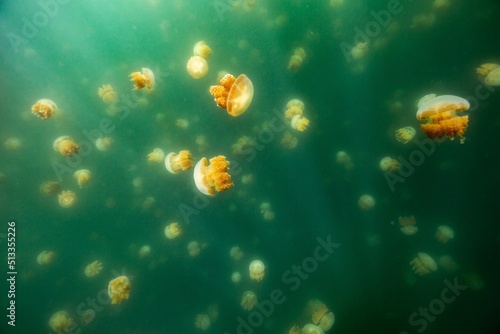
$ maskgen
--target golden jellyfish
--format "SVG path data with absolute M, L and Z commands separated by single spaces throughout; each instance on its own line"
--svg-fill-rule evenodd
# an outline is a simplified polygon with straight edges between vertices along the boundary
M 210 327 L 211 323 L 211 319 L 210 319 L 209 315 L 205 314 L 198 314 L 195 319 L 195 327 L 202 330 L 206 330 Z
M 400 229 L 402 233 L 408 236 L 414 235 L 418 231 L 418 227 L 416 225 L 416 220 L 414 216 L 412 216 L 414 215 L 410 216 L 402 217 L 404 216 L 399 217 L 398 222 L 399 220 Z
M 284 148 L 289 149 L 294 149 L 298 144 L 298 138 L 287 131 L 287 132 L 284 133 L 280 141 L 280 143 Z
M 447 243 L 449 240 L 454 238 L 454 230 L 450 227 L 446 225 L 442 225 L 438 226 L 435 236 L 435 237 L 439 242 L 443 243 Z
M 58 311 L 51 316 L 49 320 L 49 325 L 54 332 L 58 334 L 69 333 L 74 323 L 74 321 L 69 315 L 66 311 Z
M 305 108 L 305 105 L 301 100 L 297 99 L 293 98 L 295 99 L 292 99 L 287 102 L 286 109 L 295 108 L 293 107 L 300 109 L 302 112 Z
M 249 272 L 250 278 L 257 281 L 260 281 L 264 278 L 265 274 L 265 266 L 263 262 L 259 260 L 255 260 L 250 263 L 249 268 Z
M 285 118 L 289 121 L 291 121 L 294 116 L 299 115 L 297 116 L 302 116 L 303 112 L 303 108 L 300 108 L 296 106 L 290 106 L 292 107 L 288 107 L 285 111 Z
M 77 181 L 77 182 L 80 187 L 81 188 L 89 183 L 91 179 L 91 173 L 89 170 L 85 169 L 81 169 L 74 172 L 73 176 Z
M 312 323 L 320 328 L 325 331 L 328 331 L 333 325 L 335 321 L 335 317 L 333 313 L 328 308 L 325 304 L 318 300 L 313 300 L 308 303 L 308 307 L 311 313 L 311 317 Z
M 95 141 L 95 145 L 98 150 L 103 151 L 108 151 L 111 147 L 113 144 L 113 139 L 109 137 L 100 137 Z
M 89 277 L 93 277 L 99 274 L 100 272 L 103 268 L 103 266 L 101 262 L 96 260 L 86 266 L 84 270 L 85 276 Z
M 365 194 L 361 196 L 358 201 L 358 205 L 362 210 L 367 211 L 371 210 L 375 206 L 375 202 L 374 198 L 370 195 L 369 194 Z
M 148 68 L 142 68 L 141 72 L 133 72 L 129 75 L 134 83 L 134 90 L 138 90 L 143 88 L 145 87 L 149 90 L 153 89 L 155 85 L 155 78 L 153 72 Z
M 230 257 L 237 261 L 238 261 L 245 255 L 239 246 L 233 246 L 230 250 L 229 255 L 230 253 Z
M 438 258 L 438 262 L 439 266 L 448 272 L 456 272 L 459 268 L 459 266 L 451 256 L 447 255 L 443 255 Z
M 209 196 L 214 196 L 216 192 L 224 191 L 231 188 L 233 184 L 231 176 L 228 172 L 229 161 L 227 161 L 225 156 L 217 156 L 210 159 L 210 164 L 205 157 L 198 161 L 194 169 L 194 178 L 197 189 L 202 193 Z
M 411 141 L 414 137 L 416 133 L 416 130 L 412 127 L 408 126 L 396 130 L 395 132 L 395 136 L 398 141 L 404 144 L 405 144 Z
M 291 120 L 291 127 L 296 130 L 302 132 L 306 130 L 309 125 L 310 121 L 306 118 L 299 115 L 295 115 Z
M 347 170 L 348 170 L 352 169 L 353 165 L 352 160 L 350 156 L 347 152 L 343 151 L 338 151 L 336 154 L 336 162 L 341 165 Z
M 460 142 L 463 143 L 464 139 L 464 135 L 468 125 L 468 116 L 457 116 L 457 113 L 466 111 L 471 106 L 467 100 L 457 96 L 449 95 L 442 95 L 434 98 L 421 105 L 416 114 L 417 120 L 428 120 L 427 124 L 422 124 L 421 128 L 427 135 L 430 139 L 441 138 L 445 135 L 452 139 L 456 136 L 460 137 Z
M 234 283 L 239 283 L 241 280 L 241 273 L 239 272 L 233 272 L 231 275 L 231 281 Z
M 190 151 L 186 150 L 182 150 L 177 154 L 174 152 L 169 153 L 164 159 L 164 163 L 166 168 L 170 173 L 175 174 L 179 173 L 180 171 L 184 171 L 190 169 L 193 165 L 193 160 Z
M 76 199 L 76 194 L 72 191 L 68 190 L 66 191 L 62 191 L 58 196 L 58 201 L 60 206 L 64 208 L 68 208 L 73 206 L 76 202 L 77 198 Z
M 195 56 L 199 56 L 205 59 L 207 59 L 211 56 L 212 52 L 211 48 L 203 41 L 200 41 L 195 44 L 193 49 L 193 53 Z
M 251 173 L 247 174 L 242 175 L 241 179 L 241 183 L 245 185 L 249 185 L 253 183 L 254 181 L 254 175 Z
M 483 64 L 478 68 L 476 70 L 477 73 L 485 78 L 485 83 L 490 86 L 500 86 L 500 65 L 489 63 L 485 63 L 487 64 Z
M 354 46 L 351 50 L 351 55 L 354 60 L 359 60 L 365 57 L 369 50 L 369 47 L 368 42 L 360 42 Z
M 147 155 L 148 161 L 156 163 L 160 163 L 164 161 L 165 157 L 165 154 L 163 150 L 159 148 L 155 148 L 152 152 Z
M 417 254 L 417 255 L 410 263 L 415 273 L 416 273 L 421 276 L 425 275 L 431 272 L 433 272 L 437 270 L 437 265 L 433 258 L 429 255 L 426 253 L 421 252 Z
M 57 138 L 54 140 L 53 145 L 54 150 L 59 152 L 60 153 L 65 156 L 70 157 L 74 154 L 78 154 L 78 150 L 79 148 L 75 141 L 70 137 L 68 136 L 61 136 Z
M 164 231 L 165 235 L 168 239 L 174 239 L 178 237 L 182 232 L 179 223 L 175 222 L 172 223 L 166 226 Z
M 303 328 L 302 327 L 301 334 L 324 334 L 324 331 L 319 327 L 315 325 L 311 324 L 306 324 Z
M 260 212 L 265 220 L 270 221 L 274 220 L 275 216 L 275 214 L 269 202 L 264 202 L 260 204 Z
M 293 50 L 295 51 L 294 52 L 289 61 L 288 65 L 288 69 L 293 71 L 297 71 L 302 65 L 306 57 L 306 53 L 304 49 L 302 48 L 297 48 Z
M 111 104 L 116 102 L 118 98 L 118 95 L 111 85 L 107 84 L 104 85 L 98 89 L 98 94 L 106 104 Z
M 59 193 L 61 189 L 60 187 L 60 183 L 56 181 L 46 181 L 41 184 L 39 188 L 41 193 L 47 196 L 53 196 Z
M 257 298 L 256 294 L 252 291 L 245 291 L 242 296 L 241 305 L 244 310 L 249 311 L 253 309 L 257 303 Z
M 32 107 L 32 113 L 41 118 L 45 120 L 49 118 L 54 114 L 55 114 L 57 110 L 57 106 L 54 101 L 53 101 L 49 99 L 39 99 Z
M 399 170 L 400 164 L 397 160 L 388 156 L 383 158 L 382 158 L 380 162 L 379 163 L 379 167 L 382 171 L 383 172 L 387 172 L 387 171 L 391 172 L 395 172 Z
M 175 123 L 176 126 L 182 129 L 187 129 L 189 126 L 189 121 L 186 119 L 177 119 Z
M 139 249 L 139 253 L 138 253 L 140 258 L 144 258 L 150 255 L 151 251 L 151 247 L 148 245 L 144 245 Z
M 188 243 L 187 248 L 189 255 L 192 257 L 198 256 L 200 253 L 201 247 L 200 249 L 200 244 L 196 241 L 192 241 Z
M 188 61 L 186 67 L 189 75 L 194 78 L 197 79 L 203 78 L 208 72 L 208 64 L 205 58 L 203 58 L 200 56 L 192 56 Z
M 125 276 L 120 276 L 111 280 L 108 285 L 108 294 L 111 299 L 111 304 L 120 304 L 124 299 L 128 299 L 131 287 L 131 284 L 129 278 Z
M 19 138 L 15 137 L 8 137 L 3 144 L 4 148 L 8 151 L 17 151 L 21 149 L 22 147 L 22 142 Z
M 210 94 L 214 96 L 214 100 L 218 106 L 226 110 L 232 116 L 238 116 L 244 113 L 250 105 L 254 94 L 254 88 L 252 82 L 246 75 L 242 74 L 236 78 L 230 74 L 226 74 L 220 81 L 220 85 L 212 86 L 210 88 Z
M 37 255 L 37 259 L 36 260 L 39 265 L 46 265 L 51 264 L 54 260 L 56 256 L 56 253 L 52 251 L 48 251 L 44 250 Z

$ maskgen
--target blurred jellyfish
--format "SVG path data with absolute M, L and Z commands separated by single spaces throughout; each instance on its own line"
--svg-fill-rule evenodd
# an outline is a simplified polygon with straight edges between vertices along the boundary
M 402 233 L 408 236 L 414 235 L 418 231 L 418 227 L 416 225 L 416 220 L 414 216 L 413 215 L 411 216 L 403 217 L 399 216 L 399 221 L 400 229 Z
M 58 196 L 58 201 L 60 206 L 64 208 L 68 208 L 73 206 L 76 202 L 77 198 L 76 199 L 76 194 L 72 191 L 68 190 L 66 191 L 62 191 Z
M 308 309 L 311 316 L 312 323 L 320 328 L 325 331 L 328 331 L 333 325 L 335 321 L 335 317 L 333 313 L 328 308 L 324 303 L 318 300 L 313 300 L 308 303 Z
M 416 130 L 412 127 L 408 126 L 399 129 L 395 131 L 395 135 L 397 140 L 402 143 L 405 144 L 411 141 L 414 137 L 416 133 Z
M 434 25 L 436 18 L 435 14 L 434 13 L 430 13 L 428 14 L 420 14 L 413 17 L 412 22 L 410 26 L 410 28 L 415 29 L 425 29 L 429 28 Z
M 417 255 L 410 263 L 415 273 L 419 274 L 421 276 L 425 275 L 431 272 L 433 272 L 437 270 L 437 265 L 433 258 L 429 255 L 426 253 L 421 252 L 417 254 Z
M 39 188 L 41 193 L 47 196 L 53 196 L 59 193 L 61 189 L 60 184 L 59 182 L 55 181 L 46 181 L 42 183 Z
M 113 139 L 109 137 L 100 137 L 95 141 L 95 145 L 98 150 L 103 151 L 108 151 L 111 147 L 113 144 Z
M 195 319 L 195 327 L 202 330 L 206 330 L 210 327 L 211 323 L 211 321 L 210 317 L 206 314 L 198 314 Z
M 256 294 L 252 291 L 245 291 L 242 296 L 241 305 L 244 310 L 249 311 L 253 309 L 257 303 L 257 298 Z
M 96 260 L 87 265 L 84 270 L 85 276 L 89 277 L 93 277 L 99 274 L 103 267 L 102 263 L 101 262 Z
M 250 278 L 257 281 L 260 281 L 264 278 L 265 274 L 265 266 L 263 262 L 259 260 L 255 260 L 250 263 L 249 268 L 249 272 Z
M 91 179 L 91 173 L 89 170 L 85 169 L 81 169 L 74 172 L 73 176 L 77 181 L 77 182 L 80 187 L 81 188 L 89 183 Z
M 19 138 L 15 137 L 8 137 L 3 144 L 4 148 L 8 151 L 17 151 L 21 149 L 22 147 L 22 142 Z
M 495 64 L 491 63 L 485 63 L 480 66 L 480 67 L 476 69 L 476 73 L 484 77 L 484 78 L 486 85 L 493 86 L 500 86 L 500 65 Z
M 435 237 L 439 242 L 443 243 L 447 243 L 449 240 L 454 238 L 454 230 L 450 227 L 445 225 L 442 225 L 438 226 L 435 236 Z
M 302 327 L 301 334 L 324 334 L 324 331 L 319 327 L 315 325 L 311 324 L 306 324 L 303 328 Z
M 452 273 L 457 271 L 459 268 L 459 266 L 451 256 L 447 255 L 443 255 L 438 258 L 438 262 L 439 266 L 448 272 Z
M 226 74 L 220 81 L 220 85 L 212 86 L 210 88 L 210 94 L 214 96 L 214 100 L 218 106 L 226 110 L 232 116 L 238 116 L 244 113 L 250 105 L 253 98 L 254 92 L 253 84 L 249 78 L 246 75 L 242 74 L 236 78 L 230 74 Z
M 129 278 L 125 276 L 119 276 L 109 282 L 108 287 L 108 294 L 111 299 L 111 304 L 119 304 L 125 299 L 129 299 L 129 295 L 131 287 L 131 284 Z
M 241 250 L 239 246 L 233 246 L 230 250 L 229 255 L 230 253 L 230 257 L 237 261 L 239 261 L 244 255 L 243 251 Z
M 369 47 L 368 42 L 360 42 L 354 46 L 351 50 L 351 55 L 354 60 L 359 60 L 365 57 L 369 50 Z
M 189 121 L 186 119 L 177 119 L 175 123 L 176 126 L 182 129 L 187 129 L 189 126 Z
M 192 241 L 188 243 L 187 248 L 189 255 L 192 257 L 198 256 L 200 253 L 200 244 L 196 241 Z
M 388 156 L 383 158 L 382 158 L 380 162 L 379 161 L 379 166 L 383 173 L 384 172 L 397 172 L 400 166 L 400 164 L 397 160 Z
M 205 59 L 207 59 L 211 56 L 212 52 L 211 48 L 203 41 L 200 41 L 195 44 L 193 49 L 193 53 L 195 56 L 199 56 Z
M 434 0 L 432 6 L 435 11 L 444 10 L 448 9 L 451 5 L 451 0 Z
M 306 118 L 299 115 L 294 115 L 290 123 L 292 128 L 298 131 L 302 132 L 306 130 L 309 125 L 310 121 Z
M 139 249 L 139 253 L 138 253 L 140 258 L 144 258 L 148 256 L 151 252 L 151 247 L 148 245 L 144 245 Z
M 41 118 L 45 120 L 49 118 L 54 114 L 55 114 L 57 110 L 57 106 L 54 101 L 53 101 L 49 99 L 39 99 L 32 107 L 32 113 Z
M 347 170 L 348 170 L 352 169 L 353 165 L 351 157 L 344 151 L 338 151 L 336 154 L 336 162 L 341 165 Z
M 171 173 L 174 174 L 190 169 L 193 165 L 193 159 L 190 151 L 186 150 L 181 150 L 178 154 L 171 152 L 165 157 L 164 161 L 166 169 Z
M 300 47 L 295 49 L 294 50 L 293 54 L 290 59 L 288 65 L 288 69 L 294 71 L 296 71 L 301 68 L 302 64 L 304 61 L 306 57 L 306 53 L 304 49 Z
M 286 131 L 283 135 L 280 141 L 280 143 L 284 148 L 289 149 L 294 149 L 298 144 L 298 138 L 292 135 L 290 132 Z
M 56 256 L 56 253 L 52 251 L 48 251 L 44 250 L 37 255 L 37 263 L 40 265 L 46 265 L 51 264 L 54 260 Z
M 165 235 L 168 239 L 174 239 L 178 237 L 182 232 L 181 227 L 180 229 L 179 223 L 175 222 L 173 222 L 166 226 L 164 231 Z
M 107 84 L 104 85 L 98 89 L 98 94 L 106 104 L 112 104 L 116 102 L 118 98 L 118 95 L 111 85 Z
M 192 77 L 196 79 L 198 79 L 202 78 L 208 73 L 208 69 L 209 69 L 207 61 L 203 58 L 199 56 L 192 56 L 188 61 L 186 66 L 188 74 Z
M 358 201 L 358 205 L 362 210 L 367 211 L 371 210 L 375 206 L 375 202 L 374 198 L 370 195 L 369 194 L 365 194 L 361 196 Z
M 149 90 L 153 89 L 155 85 L 155 80 L 153 72 L 150 69 L 146 68 L 142 68 L 142 72 L 132 72 L 130 75 L 131 79 L 134 83 L 134 87 L 133 89 L 137 90 L 141 89 L 145 87 Z
M 156 163 L 160 163 L 164 161 L 165 155 L 164 151 L 159 148 L 155 148 L 152 152 L 147 155 L 148 161 Z
M 74 323 L 74 321 L 69 315 L 66 311 L 58 311 L 51 316 L 49 320 L 49 325 L 54 332 L 58 334 L 69 333 L 70 330 Z
M 231 281 L 234 283 L 239 283 L 241 280 L 241 273 L 236 271 L 231 274 Z
M 210 159 L 210 165 L 205 157 L 198 161 L 194 169 L 194 178 L 197 189 L 202 193 L 209 196 L 214 196 L 216 191 L 218 192 L 230 189 L 233 185 L 231 176 L 228 172 L 229 161 L 227 161 L 225 156 L 217 156 Z
M 270 221 L 274 220 L 275 216 L 274 212 L 272 209 L 271 204 L 267 202 L 264 202 L 260 204 L 260 212 L 264 218 L 265 220 Z
M 75 141 L 70 137 L 68 136 L 61 136 L 57 138 L 54 140 L 53 145 L 54 150 L 59 152 L 60 153 L 65 156 L 70 157 L 74 154 L 78 154 L 78 148 L 79 148 Z
M 247 174 L 242 175 L 241 179 L 241 183 L 245 185 L 249 185 L 253 183 L 254 181 L 254 175 L 251 173 Z

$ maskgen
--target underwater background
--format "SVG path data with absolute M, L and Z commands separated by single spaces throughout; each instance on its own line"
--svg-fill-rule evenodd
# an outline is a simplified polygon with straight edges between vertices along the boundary
M 486 85 L 475 69 L 483 63 L 500 63 L 499 1 L 493 0 L 466 1 L 451 0 L 440 7 L 432 1 L 302 0 L 276 1 L 252 0 L 107 0 L 0 1 L 1 62 L 0 93 L 0 250 L 2 257 L 0 292 L 3 312 L 8 315 L 7 222 L 15 222 L 16 269 L 15 328 L 3 314 L 0 333 L 54 333 L 48 321 L 55 312 L 64 311 L 74 320 L 67 333 L 288 333 L 293 324 L 301 327 L 312 322 L 307 302 L 320 299 L 335 316 L 335 324 L 325 333 L 497 333 L 500 328 L 498 317 L 500 233 L 498 218 L 499 183 L 500 88 Z M 461 96 L 471 103 L 466 140 L 428 140 L 415 116 L 419 98 L 430 93 Z M 147 156 L 157 147 L 169 152 L 189 149 L 196 160 L 226 155 L 234 187 L 211 198 L 201 194 L 195 187 L 191 170 L 173 175 L 162 165 L 149 162 Z M 236 118 L 217 106 L 208 91 L 222 69 L 234 75 L 247 74 L 256 90 L 248 111 Z M 196 42 L 203 40 L 212 49 L 207 76 L 197 80 L 189 76 L 185 67 Z M 304 132 L 293 130 L 282 116 L 288 100 L 301 99 L 310 125 Z M 44 196 L 38 188 L 45 181 L 58 181 L 62 190 L 75 191 L 78 201 L 68 209 L 60 206 L 56 196 Z M 131 280 L 130 298 L 112 306 L 107 295 L 108 281 L 123 274 Z M 150 67 L 157 80 L 153 92 L 134 91 L 129 74 Z M 68 159 L 53 149 L 53 140 L 62 135 L 71 136 L 86 152 Z M 438 270 L 419 277 L 409 264 L 422 251 L 438 261 Z M 46 121 L 31 114 L 31 106 L 44 97 L 55 101 L 59 111 Z M 379 169 L 379 161 L 388 155 L 403 163 L 394 180 Z M 103 84 L 111 84 L 118 94 L 117 109 L 113 111 L 97 94 Z M 113 142 L 108 151 L 100 151 L 92 144 L 104 123 Z M 410 236 L 401 233 L 398 218 L 414 215 L 419 232 Z M 257 258 L 265 264 L 265 278 L 259 282 L 249 278 L 248 265 Z M 406 144 L 396 141 L 394 131 L 407 125 L 416 129 L 416 137 Z M 240 305 L 244 291 L 254 291 L 261 305 L 248 312 Z M 82 167 L 91 171 L 93 179 L 81 189 L 71 174 Z M 455 237 L 444 244 L 435 239 L 436 229 L 443 224 L 453 228 Z M 295 49 L 304 48 L 306 56 L 299 69 L 287 68 Z M 178 222 L 183 233 L 176 239 L 166 239 L 163 229 L 172 222 Z M 84 267 L 95 260 L 102 261 L 103 269 L 96 277 L 85 277 Z M 37 264 L 37 255 L 44 250 L 56 252 L 55 260 L 45 265 Z M 369 51 L 358 60 L 349 51 L 360 42 L 368 42 Z M 196 316 L 212 312 L 208 330 L 195 328 Z M 375 207 L 363 211 L 357 202 L 364 193 L 374 197 Z M 348 152 L 353 166 L 337 163 L 338 151 Z M 201 248 L 198 256 L 190 256 L 186 246 L 196 240 Z M 452 301 L 442 302 L 453 284 L 461 286 Z M 241 151 L 233 147 L 243 135 L 253 140 Z M 238 245 L 245 255 L 238 261 L 228 252 Z M 442 267 L 438 258 L 449 255 L 455 265 Z M 282 140 L 287 132 L 298 140 L 295 147 Z M 266 218 L 260 204 L 269 203 L 274 213 Z M 149 244 L 152 253 L 141 257 L 138 249 Z M 230 277 L 237 270 L 242 280 L 235 284 Z M 318 246 L 328 255 L 318 260 Z M 377 22 L 380 11 L 391 14 Z M 270 302 L 279 293 L 279 302 Z

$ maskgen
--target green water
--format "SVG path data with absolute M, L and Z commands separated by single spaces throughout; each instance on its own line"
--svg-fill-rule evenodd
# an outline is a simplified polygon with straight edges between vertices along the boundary
M 56 311 L 66 311 L 75 322 L 67 333 L 202 333 L 193 322 L 215 304 L 219 313 L 205 333 L 287 333 L 294 323 L 301 327 L 312 321 L 306 310 L 308 301 L 319 298 L 335 315 L 335 323 L 327 333 L 496 333 L 498 329 L 499 233 L 497 204 L 499 197 L 498 145 L 500 93 L 498 87 L 486 87 L 474 71 L 483 63 L 500 63 L 499 3 L 493 0 L 469 1 L 451 0 L 450 8 L 433 11 L 432 1 L 378 1 L 346 0 L 338 9 L 325 0 L 256 1 L 255 6 L 244 9 L 240 0 L 4 1 L 0 3 L 1 60 L 0 97 L 0 227 L 2 316 L 0 333 L 52 333 L 48 320 Z M 415 117 L 418 99 L 427 93 L 462 96 L 471 102 L 465 142 L 427 139 Z M 167 152 L 190 149 L 196 163 L 201 157 L 227 156 L 234 187 L 213 197 L 203 196 L 195 187 L 191 170 L 172 175 L 161 164 L 148 163 L 147 156 L 156 146 Z M 256 89 L 250 108 L 240 117 L 232 117 L 216 105 L 208 90 L 222 69 L 236 75 L 247 74 Z M 213 50 L 207 75 L 198 81 L 187 74 L 186 65 L 195 43 L 203 39 Z M 437 259 L 448 254 L 459 266 L 452 271 L 442 267 L 423 277 L 414 274 L 409 263 L 421 251 Z M 297 132 L 282 118 L 286 103 L 294 97 L 303 101 L 310 126 L 305 132 Z M 46 181 L 60 181 L 61 189 L 75 191 L 78 201 L 71 208 L 61 208 L 56 197 L 41 195 L 39 185 Z M 109 280 L 124 274 L 131 279 L 130 299 L 112 306 L 106 292 Z M 7 234 L 9 221 L 15 222 L 15 298 L 8 297 Z M 156 85 L 152 93 L 132 90 L 129 73 L 148 67 L 155 73 Z M 53 140 L 62 135 L 71 136 L 80 145 L 80 154 L 68 159 L 52 149 Z M 42 97 L 57 102 L 58 112 L 46 121 L 30 113 L 31 106 Z M 118 94 L 114 115 L 96 93 L 103 84 L 111 84 Z M 397 217 L 415 215 L 419 232 L 412 236 L 401 234 Z M 248 266 L 254 258 L 264 261 L 267 271 L 261 283 L 249 279 Z M 393 177 L 379 170 L 379 162 L 385 155 L 398 159 L 403 164 Z M 408 125 L 418 130 L 414 140 L 405 145 L 395 140 L 394 130 Z M 294 50 L 302 46 L 308 55 L 297 72 L 286 69 Z M 455 231 L 455 238 L 443 245 L 434 238 L 438 225 L 448 225 Z M 239 302 L 247 289 L 256 293 L 259 303 L 251 312 L 243 310 Z M 92 181 L 80 189 L 71 174 L 82 167 L 91 171 Z M 353 60 L 349 52 L 359 41 L 368 41 L 369 50 L 363 59 Z M 166 224 L 177 220 L 183 234 L 171 241 L 163 235 Z M 85 277 L 84 266 L 98 259 L 104 267 L 99 276 Z M 114 145 L 107 151 L 98 151 L 93 142 L 100 135 L 111 137 Z M 366 212 L 357 207 L 362 194 L 372 194 L 377 204 Z M 41 267 L 35 259 L 45 249 L 58 254 L 52 263 Z M 434 13 L 434 22 L 428 26 L 412 27 L 416 15 Z M 252 137 L 255 144 L 237 153 L 232 147 L 242 135 Z M 340 150 L 348 152 L 354 166 L 348 170 L 335 161 Z M 296 148 L 287 148 L 280 142 L 287 131 L 298 139 Z M 198 240 L 202 249 L 197 257 L 188 256 L 187 244 Z M 246 255 L 237 262 L 229 256 L 229 249 L 237 244 Z M 259 206 L 270 202 L 275 220 L 265 220 Z M 15 327 L 8 324 L 9 300 L 15 300 Z M 143 244 L 152 247 L 149 256 L 142 258 L 137 254 Z M 17 138 L 22 146 L 8 148 L 8 138 Z M 231 273 L 239 270 L 242 282 L 232 283 Z M 179 118 L 190 122 L 186 129 L 175 124 Z M 251 174 L 254 183 L 244 184 L 242 177 Z M 148 198 L 154 198 L 153 205 L 144 205 Z M 86 325 L 81 315 L 91 315 Z

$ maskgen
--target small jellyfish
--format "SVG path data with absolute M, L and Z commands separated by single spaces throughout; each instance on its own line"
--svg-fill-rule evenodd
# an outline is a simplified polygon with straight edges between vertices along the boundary
M 57 106 L 54 101 L 53 101 L 49 99 L 39 99 L 32 107 L 32 113 L 41 118 L 45 120 L 49 118 L 54 114 L 55 114 L 57 110 Z
M 298 138 L 287 131 L 287 132 L 284 133 L 280 141 L 280 143 L 284 148 L 289 149 L 294 149 L 298 144 Z
M 89 183 L 91 179 L 91 173 L 89 170 L 85 169 L 81 169 L 74 172 L 73 176 L 77 181 L 77 182 L 80 187 L 81 188 Z
M 416 220 L 414 216 L 410 216 L 404 217 L 400 216 L 398 220 L 399 221 L 400 229 L 402 233 L 408 236 L 414 235 L 418 231 L 418 227 L 416 225 Z
M 211 57 L 212 51 L 210 47 L 203 41 L 200 41 L 195 44 L 193 49 L 193 53 L 195 56 L 199 56 L 205 59 L 207 59 Z
M 291 121 L 294 116 L 302 116 L 303 112 L 303 108 L 300 108 L 296 106 L 290 106 L 292 107 L 288 107 L 285 111 L 285 115 L 284 113 L 285 118 L 289 121 Z
M 4 148 L 8 151 L 17 151 L 21 149 L 22 147 L 22 142 L 19 138 L 15 137 L 8 137 L 3 144 Z
M 288 68 L 289 70 L 296 71 L 301 68 L 302 65 L 306 57 L 306 53 L 304 49 L 302 48 L 298 48 L 294 49 L 294 52 L 290 59 L 288 64 Z
M 239 246 L 233 246 L 230 250 L 229 255 L 230 253 L 230 257 L 237 261 L 238 261 L 245 255 Z
M 111 85 L 107 84 L 104 85 L 98 89 L 98 94 L 106 104 L 112 104 L 116 102 L 118 98 L 118 95 Z
M 175 174 L 179 173 L 180 171 L 184 171 L 190 169 L 193 165 L 193 160 L 190 151 L 186 150 L 182 150 L 177 154 L 174 152 L 169 153 L 164 159 L 164 163 L 166 168 L 170 173 Z
M 51 264 L 54 260 L 56 256 L 56 253 L 52 251 L 48 251 L 44 250 L 37 255 L 37 259 L 36 260 L 39 265 L 46 265 Z
M 368 42 L 360 42 L 354 46 L 351 50 L 351 55 L 354 60 L 359 60 L 365 57 L 369 50 L 369 47 Z
M 140 258 L 144 258 L 148 256 L 151 252 L 151 247 L 148 245 L 143 245 L 139 250 L 139 252 L 138 253 Z
M 263 262 L 259 260 L 255 260 L 250 263 L 249 268 L 249 272 L 250 278 L 257 281 L 260 281 L 264 278 L 265 274 L 265 266 Z
M 341 165 L 347 170 L 349 170 L 353 168 L 353 165 L 352 160 L 350 156 L 347 152 L 343 151 L 338 151 L 336 154 L 336 162 Z
M 252 82 L 246 75 L 242 74 L 236 78 L 230 74 L 226 74 L 220 81 L 220 85 L 212 86 L 210 88 L 210 94 L 214 96 L 214 100 L 218 106 L 226 110 L 232 116 L 238 116 L 244 113 L 250 105 L 254 94 L 254 88 Z
M 271 204 L 267 202 L 264 202 L 260 204 L 260 212 L 265 220 L 270 221 L 274 220 L 275 216 L 275 214 L 273 210 L 272 209 Z
M 315 325 L 311 324 L 306 324 L 303 328 L 302 327 L 301 334 L 324 334 L 324 331 L 319 327 Z
M 421 252 L 417 254 L 417 255 L 410 263 L 415 273 L 419 274 L 421 276 L 425 275 L 431 272 L 433 272 L 437 270 L 437 265 L 433 258 L 429 255 L 425 253 Z
M 305 109 L 305 105 L 301 100 L 297 99 L 292 99 L 287 102 L 286 109 L 295 108 L 297 108 L 302 111 Z
M 446 225 L 442 225 L 438 226 L 435 236 L 435 237 L 439 242 L 443 243 L 447 243 L 449 240 L 454 238 L 454 230 L 450 227 Z
M 383 158 L 382 158 L 380 162 L 379 163 L 379 167 L 382 171 L 383 172 L 395 172 L 399 170 L 400 164 L 397 160 L 388 156 Z
M 249 311 L 253 309 L 257 303 L 257 298 L 256 294 L 252 291 L 245 291 L 242 296 L 241 305 L 244 310 Z
M 500 86 L 500 65 L 489 63 L 485 63 L 487 64 L 483 64 L 478 68 L 476 69 L 476 73 L 484 77 L 485 79 L 485 83 L 490 86 Z
M 102 263 L 101 262 L 96 260 L 86 266 L 84 270 L 85 276 L 89 277 L 93 277 L 99 274 L 103 267 Z
M 54 332 L 58 334 L 69 333 L 74 323 L 74 320 L 69 316 L 68 312 L 64 311 L 58 311 L 51 316 L 49 320 L 49 325 Z
M 233 184 L 231 176 L 228 172 L 229 161 L 227 161 L 225 156 L 217 156 L 210 159 L 210 165 L 205 157 L 199 160 L 194 169 L 194 178 L 196 186 L 201 193 L 210 196 L 214 196 L 216 192 L 224 191 L 231 188 Z
M 309 125 L 310 121 L 306 118 L 299 115 L 295 115 L 292 119 L 290 125 L 291 123 L 291 127 L 296 130 L 302 132 L 306 130 Z
M 113 144 L 113 139 L 109 137 L 100 137 L 95 141 L 95 145 L 98 150 L 103 151 L 108 151 L 111 147 Z
M 187 129 L 189 126 L 189 121 L 186 119 L 177 119 L 175 123 L 176 126 L 182 129 Z
M 199 255 L 201 250 L 200 245 L 197 241 L 192 241 L 188 243 L 187 248 L 188 252 L 191 257 L 195 257 Z
M 165 235 L 168 239 L 174 239 L 178 237 L 182 232 L 181 227 L 180 229 L 179 223 L 175 222 L 173 222 L 166 226 L 164 231 Z
M 54 150 L 59 152 L 60 153 L 65 156 L 70 157 L 74 154 L 78 154 L 78 150 L 79 148 L 75 141 L 70 137 L 68 136 L 61 136 L 57 138 L 54 140 L 53 145 Z
M 60 184 L 59 182 L 55 181 L 46 181 L 41 184 L 39 188 L 41 193 L 47 196 L 53 196 L 59 193 L 61 189 Z
M 165 154 L 163 150 L 159 148 L 155 148 L 152 152 L 147 155 L 148 161 L 156 163 L 160 163 L 164 161 L 165 157 Z
M 333 325 L 335 321 L 335 317 L 333 313 L 328 308 L 324 303 L 318 300 L 313 300 L 308 303 L 308 307 L 310 314 L 311 312 L 311 317 L 312 323 L 320 328 L 325 331 L 328 331 Z
M 64 208 L 68 208 L 73 206 L 76 202 L 77 198 L 76 199 L 76 194 L 72 191 L 70 190 L 66 190 L 68 191 L 62 191 L 58 196 L 58 201 L 60 206 Z
M 459 268 L 459 266 L 451 256 L 447 255 L 443 255 L 438 258 L 438 262 L 439 266 L 448 272 L 452 272 L 450 273 L 456 272 Z
M 411 141 L 414 137 L 416 133 L 416 130 L 412 127 L 408 126 L 399 129 L 395 131 L 395 136 L 398 141 L 404 144 L 405 144 Z
M 210 327 L 211 323 L 211 319 L 210 319 L 209 315 L 205 314 L 198 314 L 195 319 L 195 327 L 202 330 L 206 330 Z
M 467 100 L 457 96 L 449 95 L 441 95 L 443 96 L 438 96 L 422 104 L 415 115 L 418 120 L 428 120 L 427 124 L 422 124 L 421 128 L 427 135 L 430 139 L 441 138 L 445 135 L 452 139 L 457 135 L 460 139 L 461 144 L 464 140 L 464 136 L 468 123 L 468 116 L 457 116 L 457 112 L 463 112 L 469 109 L 470 105 Z
M 241 280 L 241 273 L 239 272 L 233 272 L 231 275 L 231 281 L 234 283 L 239 283 Z
M 129 75 L 131 79 L 135 84 L 133 90 L 137 90 L 141 89 L 145 87 L 149 90 L 153 89 L 155 85 L 155 80 L 153 72 L 148 68 L 142 68 L 141 72 L 133 72 Z
M 208 72 L 208 64 L 206 60 L 200 56 L 192 56 L 188 61 L 186 66 L 188 74 L 192 77 L 196 79 L 199 79 L 204 77 Z
M 128 299 L 131 287 L 131 284 L 129 278 L 125 276 L 119 276 L 110 281 L 108 285 L 108 294 L 111 299 L 111 304 L 120 304 L 124 299 Z
M 371 210 L 375 206 L 375 202 L 374 198 L 370 195 L 369 194 L 365 194 L 361 196 L 358 201 L 358 205 L 362 210 L 367 211 Z

